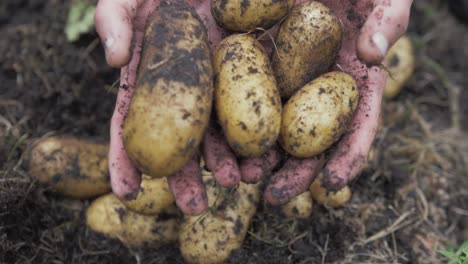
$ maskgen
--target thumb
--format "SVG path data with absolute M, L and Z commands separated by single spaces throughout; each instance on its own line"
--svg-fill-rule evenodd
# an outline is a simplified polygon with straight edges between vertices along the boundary
M 379 65 L 384 58 L 389 48 L 406 32 L 409 20 L 410 8 L 413 1 L 411 0 L 378 0 L 376 5 L 362 28 L 357 44 L 357 51 L 359 59 L 366 64 L 375 65 Z

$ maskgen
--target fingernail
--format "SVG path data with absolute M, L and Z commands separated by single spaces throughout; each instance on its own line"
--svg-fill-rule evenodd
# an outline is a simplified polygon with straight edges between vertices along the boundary
M 108 49 L 112 47 L 113 46 L 115 41 L 114 42 L 114 38 L 110 37 L 108 37 L 107 39 L 106 37 L 105 43 L 106 49 Z
M 373 35 L 372 40 L 379 50 L 380 54 L 383 56 L 385 56 L 388 50 L 388 46 L 389 46 L 387 38 L 380 32 L 378 32 Z

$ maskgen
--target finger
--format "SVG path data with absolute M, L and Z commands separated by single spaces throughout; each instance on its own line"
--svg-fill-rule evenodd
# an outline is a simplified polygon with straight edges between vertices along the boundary
M 257 158 L 245 159 L 240 162 L 240 169 L 242 181 L 248 183 L 255 183 L 261 180 L 265 176 L 271 173 L 273 169 L 277 166 L 281 159 L 280 153 L 277 147 L 275 146 L 268 151 L 260 157 Z
M 205 135 L 203 145 L 203 153 L 207 167 L 212 173 L 217 182 L 223 187 L 233 187 L 239 183 L 241 178 L 241 174 L 237 162 L 236 158 L 223 136 L 220 131 L 216 130 L 213 125 L 210 125 Z
M 368 70 L 368 78 L 365 84 L 361 86 L 359 105 L 350 127 L 351 132 L 343 137 L 337 145 L 335 153 L 331 157 L 323 170 L 323 186 L 330 191 L 337 191 L 343 187 L 358 174 L 367 163 L 367 157 L 376 134 L 378 127 L 378 120 L 380 112 L 383 89 L 386 80 L 386 76 L 381 68 L 374 67 Z
M 168 183 L 173 194 L 178 207 L 185 215 L 197 215 L 203 212 L 208 206 L 208 201 L 205 186 L 202 179 L 202 176 L 199 164 L 195 159 L 191 159 L 180 171 L 168 177 Z
M 357 45 L 359 59 L 367 64 L 374 65 L 379 65 L 384 58 L 389 48 L 406 32 L 409 20 L 410 8 L 413 1 L 411 0 L 378 0 L 377 4 L 369 16 L 362 29 L 358 39 L 358 47 Z
M 321 167 L 323 161 L 318 158 L 301 159 L 295 158 L 289 158 L 281 170 L 280 170 L 272 176 L 264 194 L 266 200 L 272 205 L 281 205 L 286 203 L 291 199 L 304 192 L 308 189 L 312 181 L 315 177 L 319 168 Z
M 211 13 L 211 1 L 189 0 L 187 0 L 187 3 L 192 6 L 200 17 L 204 24 L 207 30 L 209 41 L 212 48 L 218 44 L 222 39 L 226 33 L 222 28 L 217 25 L 214 18 Z

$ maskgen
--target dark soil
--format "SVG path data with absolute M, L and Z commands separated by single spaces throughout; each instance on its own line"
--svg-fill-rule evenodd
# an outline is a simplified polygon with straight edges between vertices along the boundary
M 243 247 L 232 254 L 231 263 L 447 263 L 446 259 L 435 251 L 449 245 L 459 245 L 468 238 L 468 141 L 466 135 L 468 128 L 468 89 L 463 89 L 468 79 L 468 28 L 454 19 L 448 11 L 444 1 L 429 0 L 414 2 L 409 33 L 416 47 L 417 67 L 415 74 L 397 98 L 384 104 L 383 125 L 375 144 L 376 148 L 368 169 L 351 185 L 353 196 L 351 202 L 342 209 L 329 209 L 315 204 L 311 219 L 301 221 L 282 219 L 272 210 L 261 207 L 251 226 Z M 94 233 L 85 227 L 84 211 L 90 201 L 68 200 L 50 193 L 35 182 L 23 168 L 22 154 L 30 140 L 52 133 L 108 139 L 109 122 L 115 100 L 118 71 L 106 65 L 100 42 L 94 32 L 82 36 L 77 43 L 68 43 L 63 32 L 70 1 L 1 0 L 0 8 L 0 263 L 184 263 L 176 244 L 156 249 L 129 250 L 119 242 Z

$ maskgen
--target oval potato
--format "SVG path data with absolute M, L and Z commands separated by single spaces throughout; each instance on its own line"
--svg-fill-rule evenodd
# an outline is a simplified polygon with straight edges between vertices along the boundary
M 179 229 L 179 225 L 175 216 L 167 215 L 157 215 L 151 216 L 138 214 L 128 210 L 124 204 L 112 193 L 100 197 L 93 201 L 86 211 L 86 223 L 89 228 L 94 231 L 105 235 L 111 238 L 118 239 L 127 245 L 132 247 L 151 246 L 153 247 L 174 242 L 177 240 L 177 236 Z
M 141 172 L 151 177 L 165 177 L 178 171 L 184 166 L 197 150 L 208 123 L 211 110 L 213 89 L 212 80 L 212 63 L 206 30 L 200 19 L 193 9 L 183 1 L 169 2 L 162 1 L 160 6 L 155 10 L 146 29 L 135 89 L 123 127 L 123 140 L 128 155 L 131 160 Z
M 225 0 L 211 0 L 211 12 L 217 24 L 227 30 L 233 31 L 246 32 L 257 28 L 268 29 L 278 23 L 291 9 L 294 6 L 295 0 Z
M 157 214 L 161 212 L 168 207 L 173 206 L 174 202 L 174 198 L 172 193 L 170 190 L 167 178 L 152 178 L 146 175 L 143 175 L 141 185 L 140 191 L 135 199 L 131 200 L 126 200 L 122 201 L 128 209 L 140 214 L 153 215 Z
M 272 63 L 273 70 L 278 83 L 278 87 L 282 98 L 288 98 L 303 86 L 320 75 L 326 72 L 335 61 L 338 53 L 341 47 L 342 35 L 342 30 L 341 25 L 337 17 L 327 7 L 320 3 L 312 1 L 295 6 L 281 25 L 276 40 L 277 51 L 273 52 Z
M 414 71 L 415 65 L 414 53 L 413 48 L 411 41 L 408 36 L 404 35 L 393 45 L 388 52 L 384 60 L 383 64 L 389 72 L 384 92 L 384 96 L 389 99 L 396 97 L 406 83 L 411 77 Z
M 355 80 L 348 74 L 342 72 L 334 71 L 323 75 L 309 83 L 302 88 L 288 100 L 283 109 L 281 129 L 279 140 L 280 144 L 287 152 L 296 157 L 303 158 L 312 157 L 321 153 L 332 145 L 345 131 L 353 116 L 358 104 L 358 89 Z
M 275 79 L 272 73 L 269 60 L 261 44 L 252 36 L 246 34 L 242 35 L 231 35 L 219 43 L 214 52 L 214 69 L 216 78 L 215 85 L 215 98 L 217 114 L 227 140 L 232 149 L 238 154 L 244 157 L 257 157 L 263 154 L 276 142 L 279 132 L 281 120 L 281 103 Z
M 287 204 L 281 206 L 281 210 L 285 217 L 287 218 L 291 218 L 306 219 L 310 217 L 312 213 L 313 206 L 313 202 L 311 194 L 308 190 L 290 200 Z
M 67 197 L 83 199 L 97 196 L 111 191 L 109 179 L 108 164 L 108 145 L 95 142 L 91 140 L 80 139 L 69 137 L 49 137 L 40 139 L 32 144 L 29 150 L 28 165 L 29 174 L 43 184 L 49 186 L 53 190 Z
M 346 186 L 339 190 L 335 192 L 328 192 L 321 184 L 321 180 L 318 176 L 311 185 L 310 188 L 310 193 L 313 199 L 319 204 L 336 208 L 342 206 L 350 200 L 352 194 L 350 188 Z

